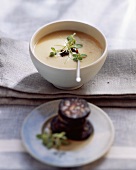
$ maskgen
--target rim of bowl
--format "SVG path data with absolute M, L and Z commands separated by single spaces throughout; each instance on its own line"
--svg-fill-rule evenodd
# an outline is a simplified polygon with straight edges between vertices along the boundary
M 53 21 L 46 24 L 38 28 L 34 33 L 31 38 L 29 43 L 29 47 L 31 51 L 31 52 L 36 59 L 37 60 L 44 65 L 48 66 L 48 67 L 60 70 L 76 70 L 76 68 L 60 68 L 52 66 L 49 65 L 43 62 L 37 57 L 36 56 L 33 49 L 32 44 L 33 41 L 35 37 L 43 28 L 52 24 L 64 22 L 73 22 L 78 23 L 85 24 L 92 27 L 98 31 L 103 37 L 105 42 L 105 46 L 104 50 L 102 54 L 97 60 L 92 63 L 91 63 L 88 65 L 81 67 L 81 69 L 89 67 L 96 64 L 101 60 L 102 60 L 102 58 L 106 55 L 107 51 L 107 45 L 108 47 L 107 42 L 107 40 L 105 36 L 102 32 L 103 31 L 100 31 L 97 27 L 90 24 L 86 22 L 77 20 L 56 20 L 58 21 Z

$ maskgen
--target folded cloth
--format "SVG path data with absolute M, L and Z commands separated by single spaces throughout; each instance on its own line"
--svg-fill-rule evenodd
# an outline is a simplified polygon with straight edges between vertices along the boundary
M 58 89 L 51 84 L 40 76 L 33 64 L 30 57 L 29 52 L 29 47 L 28 42 L 24 42 L 2 37 L 0 39 L 0 104 L 39 104 L 51 100 L 66 97 L 81 97 L 93 102 L 99 105 L 110 106 L 110 105 L 117 106 L 135 106 L 136 92 L 136 81 L 135 77 L 136 71 L 136 49 L 126 50 L 110 50 L 108 56 L 104 65 L 98 74 L 89 82 L 85 84 L 79 89 L 69 91 L 63 90 Z

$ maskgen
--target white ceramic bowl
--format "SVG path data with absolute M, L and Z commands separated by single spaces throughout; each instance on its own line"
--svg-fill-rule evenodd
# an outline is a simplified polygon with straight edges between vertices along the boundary
M 35 66 L 40 74 L 44 78 L 55 86 L 61 89 L 72 90 L 80 87 L 84 84 L 92 79 L 99 71 L 103 65 L 107 56 L 107 44 L 105 36 L 96 28 L 86 23 L 81 22 L 77 21 L 56 21 L 58 22 L 53 22 L 46 25 L 45 25 L 37 30 L 33 35 L 31 39 L 29 48 L 32 61 Z M 36 43 L 44 36 L 48 34 L 56 31 L 60 31 L 61 30 L 72 30 L 76 31 L 76 30 L 87 34 L 90 35 L 96 39 L 101 45 L 103 49 L 103 53 L 100 58 L 93 63 L 80 69 L 80 71 L 81 81 L 79 82 L 76 81 L 76 68 L 74 69 L 64 69 L 52 67 L 44 63 L 38 59 L 34 52 L 34 48 Z

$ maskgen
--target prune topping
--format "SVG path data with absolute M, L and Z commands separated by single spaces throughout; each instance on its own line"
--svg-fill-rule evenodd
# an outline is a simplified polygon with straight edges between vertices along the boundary
M 69 55 L 69 51 L 65 50 L 61 50 L 60 55 L 62 57 Z
M 77 53 L 78 53 L 78 49 L 76 48 L 71 48 L 71 51 Z

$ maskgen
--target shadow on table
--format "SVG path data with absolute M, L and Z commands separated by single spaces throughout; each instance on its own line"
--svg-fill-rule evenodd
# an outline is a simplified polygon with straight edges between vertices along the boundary
M 21 92 L 35 93 L 44 94 L 44 91 L 46 94 L 48 90 L 54 91 L 57 90 L 59 90 L 54 87 L 54 86 L 42 77 L 41 76 L 39 73 L 34 73 L 24 78 L 18 82 L 14 88 L 16 90 L 23 91 Z

